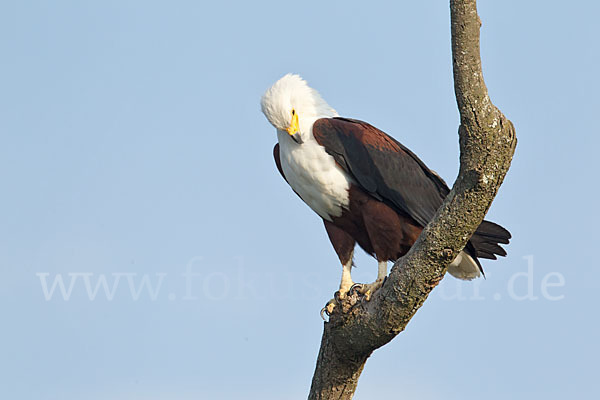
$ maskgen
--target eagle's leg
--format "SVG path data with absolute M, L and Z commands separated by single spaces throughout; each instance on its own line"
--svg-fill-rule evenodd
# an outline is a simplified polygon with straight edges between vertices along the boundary
M 353 262 L 351 255 L 349 259 L 342 267 L 342 273 L 340 285 L 339 290 L 339 295 L 342 299 L 346 297 L 351 288 L 354 284 L 351 275 L 351 270 Z
M 348 292 L 354 283 L 351 277 L 351 272 L 354 249 L 356 243 L 353 237 L 330 221 L 324 220 L 324 224 L 333 247 L 342 265 L 342 273 L 339 291 L 340 298 L 345 298 Z
M 339 289 L 334 298 L 328 302 L 321 312 L 321 316 L 324 313 L 331 314 L 337 303 L 341 300 L 346 298 L 349 291 L 353 287 L 354 283 L 351 277 L 351 270 L 353 263 L 353 257 L 355 242 L 354 238 L 345 231 L 335 225 L 331 221 L 324 220 L 325 227 L 331 242 L 339 258 L 342 265 L 342 274 Z
M 378 260 L 378 273 L 377 278 L 374 282 L 367 284 L 354 284 L 351 288 L 351 290 L 356 290 L 356 292 L 364 296 L 364 297 L 368 302 L 372 294 L 382 286 L 387 276 L 387 261 L 382 261 Z
M 342 264 L 342 275 L 339 290 L 335 295 L 334 298 L 329 301 L 321 311 L 321 317 L 325 312 L 328 316 L 331 314 L 339 301 L 347 297 L 348 294 L 352 287 L 355 285 L 351 277 L 351 270 L 353 262 L 352 263 L 352 253 L 346 263 Z

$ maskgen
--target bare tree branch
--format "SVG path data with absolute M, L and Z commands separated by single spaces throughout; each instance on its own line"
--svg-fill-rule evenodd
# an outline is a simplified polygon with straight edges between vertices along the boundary
M 507 173 L 516 145 L 514 126 L 492 103 L 488 95 L 481 69 L 479 30 L 481 25 L 476 8 L 476 0 L 451 0 L 452 47 L 455 93 L 461 118 L 459 130 L 460 152 L 460 173 L 452 189 L 434 218 L 424 230 L 409 252 L 396 263 L 383 287 L 367 303 L 351 297 L 342 301 L 341 306 L 334 309 L 329 322 L 325 323 L 321 346 L 310 392 L 309 399 L 352 399 L 358 380 L 366 361 L 374 350 L 386 344 L 405 328 L 410 320 L 444 276 L 448 265 L 463 248 L 482 221 Z

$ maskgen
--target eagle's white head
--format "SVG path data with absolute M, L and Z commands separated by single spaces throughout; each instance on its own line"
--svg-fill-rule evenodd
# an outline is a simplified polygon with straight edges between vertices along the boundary
M 317 91 L 309 86 L 300 76 L 293 74 L 286 74 L 268 89 L 261 98 L 261 108 L 268 121 L 279 131 L 287 132 L 294 141 L 299 144 L 307 140 L 312 126 L 316 119 L 337 116 L 336 111 L 325 102 Z

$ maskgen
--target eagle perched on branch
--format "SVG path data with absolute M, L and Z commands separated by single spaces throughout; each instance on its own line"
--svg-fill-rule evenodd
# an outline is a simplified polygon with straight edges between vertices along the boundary
M 353 287 L 368 300 L 373 292 L 381 287 L 387 274 L 387 261 L 395 261 L 406 253 L 415 242 L 423 229 L 433 217 L 450 190 L 445 182 L 412 152 L 389 135 L 363 121 L 339 117 L 336 111 L 298 75 L 287 74 L 266 91 L 261 100 L 262 112 L 277 131 L 278 142 L 273 151 L 278 170 L 297 195 L 322 218 L 328 235 L 342 265 L 342 276 L 338 294 L 343 298 Z M 508 244 L 511 236 L 507 230 L 493 222 L 483 221 L 462 251 L 448 267 L 448 272 L 456 278 L 470 280 L 480 276 L 483 272 L 479 258 L 496 259 L 496 255 L 505 256 L 507 252 L 498 244 Z M 378 276 L 374 283 L 355 285 L 350 277 L 355 243 L 378 261 Z

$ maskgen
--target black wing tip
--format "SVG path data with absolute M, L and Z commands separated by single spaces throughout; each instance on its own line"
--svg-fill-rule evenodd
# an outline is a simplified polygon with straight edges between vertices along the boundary
M 512 238 L 512 234 L 505 228 L 495 223 L 490 221 L 484 220 L 476 230 L 476 234 L 487 237 L 497 239 L 499 243 L 508 244 L 511 238 Z
M 511 233 L 503 227 L 491 221 L 483 221 L 471 239 L 471 242 L 476 252 L 478 258 L 496 260 L 498 256 L 505 257 L 507 254 L 506 250 L 499 245 L 504 245 L 509 244 L 512 237 Z

